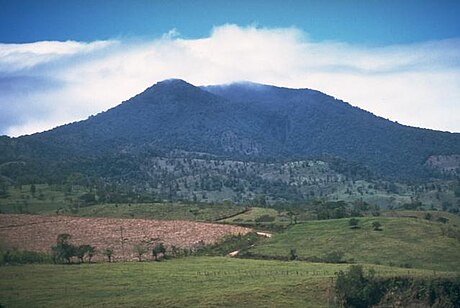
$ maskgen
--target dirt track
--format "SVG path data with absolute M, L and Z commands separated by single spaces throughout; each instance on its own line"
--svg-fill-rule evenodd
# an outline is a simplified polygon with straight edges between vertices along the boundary
M 22 250 L 49 252 L 51 246 L 55 244 L 58 234 L 67 233 L 72 236 L 71 243 L 76 245 L 89 244 L 96 247 L 98 253 L 93 260 L 100 260 L 104 257 L 100 253 L 103 249 L 110 247 L 114 249 L 114 259 L 119 260 L 131 260 L 135 258 L 133 251 L 133 245 L 137 244 L 143 240 L 152 240 L 156 242 L 163 242 L 168 248 L 172 245 L 182 248 L 192 248 L 202 241 L 206 244 L 212 243 L 228 234 L 247 234 L 251 229 L 235 226 L 185 221 L 160 221 L 136 219 L 90 218 L 84 218 L 61 216 L 19 215 L 0 214 L 0 244 L 9 248 L 16 248 Z M 122 247 L 122 232 L 123 234 L 123 250 Z

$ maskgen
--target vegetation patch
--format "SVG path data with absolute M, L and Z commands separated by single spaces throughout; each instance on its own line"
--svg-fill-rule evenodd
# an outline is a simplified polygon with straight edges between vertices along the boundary
M 376 272 L 372 269 L 365 273 L 362 266 L 355 265 L 350 267 L 347 271 L 340 271 L 338 274 L 335 287 L 335 291 L 337 296 L 336 304 L 340 307 L 407 307 L 450 307 L 454 308 L 460 306 L 460 277 L 447 278 L 409 277 L 380 277 L 376 276 Z
M 40 252 L 19 250 L 13 249 L 0 249 L 0 265 L 11 265 L 22 264 L 45 263 L 52 263 L 53 259 L 51 255 L 46 253 Z
M 455 230 L 459 230 L 453 225 L 422 219 L 395 217 L 361 217 L 356 219 L 360 228 L 356 229 L 351 226 L 348 218 L 332 220 L 314 221 L 293 225 L 283 232 L 274 234 L 272 238 L 262 241 L 248 251 L 248 255 L 269 258 L 289 258 L 291 249 L 295 249 L 299 260 L 312 260 L 317 261 L 330 259 L 331 252 L 343 252 L 341 262 L 384 264 L 394 266 L 435 269 L 436 270 L 457 270 L 460 266 L 458 255 L 460 251 L 460 243 L 457 239 Z M 379 231 L 375 231 L 377 226 Z

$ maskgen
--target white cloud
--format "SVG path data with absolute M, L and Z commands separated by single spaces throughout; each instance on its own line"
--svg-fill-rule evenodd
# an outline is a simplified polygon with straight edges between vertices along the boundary
M 293 28 L 271 29 L 226 25 L 214 28 L 210 36 L 202 39 L 183 39 L 175 28 L 156 40 L 146 41 L 101 41 L 88 43 L 70 42 L 40 42 L 28 44 L 0 44 L 0 132 L 15 136 L 47 129 L 72 121 L 81 119 L 114 106 L 140 92 L 155 82 L 169 78 L 182 78 L 196 85 L 225 83 L 244 80 L 291 87 L 314 88 L 384 117 L 409 125 L 460 132 L 460 40 L 456 39 L 395 46 L 377 47 L 358 46 L 339 42 L 312 42 L 303 31 Z
M 0 44 L 0 72 L 12 72 L 25 69 L 30 69 L 37 65 L 58 60 L 62 58 L 78 54 L 89 54 L 93 52 L 110 46 L 114 44 L 114 41 L 97 41 L 89 43 L 84 43 L 72 41 L 61 42 L 51 41 L 43 41 L 39 42 L 22 44 Z

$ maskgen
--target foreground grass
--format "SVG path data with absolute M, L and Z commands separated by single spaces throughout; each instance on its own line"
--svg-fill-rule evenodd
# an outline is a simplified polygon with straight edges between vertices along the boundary
M 283 233 L 277 234 L 249 251 L 253 253 L 269 256 L 288 256 L 291 249 L 296 249 L 298 256 L 308 258 L 316 257 L 325 259 L 330 252 L 337 251 L 344 253 L 344 260 L 353 262 L 413 267 L 449 271 L 460 269 L 460 240 L 444 235 L 442 230 L 448 226 L 442 223 L 413 218 L 364 217 L 359 219 L 360 229 L 351 229 L 349 225 L 349 219 L 342 219 L 306 222 L 292 227 Z M 371 224 L 378 220 L 382 225 L 382 231 L 374 231 Z
M 192 257 L 161 262 L 106 263 L 74 265 L 33 265 L 0 267 L 0 304 L 6 307 L 81 307 L 85 306 L 98 307 L 149 307 L 153 306 L 174 307 L 213 307 L 217 306 L 238 307 L 246 306 L 259 307 L 327 307 L 327 295 L 336 272 L 346 269 L 348 265 L 233 259 L 221 257 Z M 377 273 L 385 276 L 394 275 L 431 276 L 433 271 L 392 268 L 376 266 Z

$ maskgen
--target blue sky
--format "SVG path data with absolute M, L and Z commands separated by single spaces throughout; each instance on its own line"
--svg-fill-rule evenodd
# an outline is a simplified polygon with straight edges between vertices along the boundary
M 215 0 L 200 0 L 188 1 L 166 0 L 153 1 L 143 0 L 70 1 L 66 0 L 0 0 L 0 42 L 21 43 L 48 40 L 66 40 L 87 41 L 111 39 L 117 37 L 147 36 L 152 37 L 159 36 L 175 27 L 186 38 L 196 38 L 208 35 L 212 27 L 228 23 L 245 26 L 251 24 L 276 28 L 295 27 L 305 30 L 313 40 L 337 40 L 346 42 L 379 45 L 415 42 L 460 37 L 460 1 L 388 0 L 347 0 L 307 1 L 285 0 L 281 1 L 259 0 L 254 1 L 242 0 L 223 1 Z
M 181 78 L 197 85 L 226 83 L 243 80 L 299 88 L 317 89 L 381 116 L 408 125 L 460 133 L 460 17 L 460 1 L 414 1 L 410 0 L 364 1 L 269 1 L 173 1 L 115 1 L 111 0 L 99 1 L 10 1 L 0 0 L 0 133 L 15 136 L 41 131 L 89 116 L 115 106 L 156 82 L 168 78 Z

